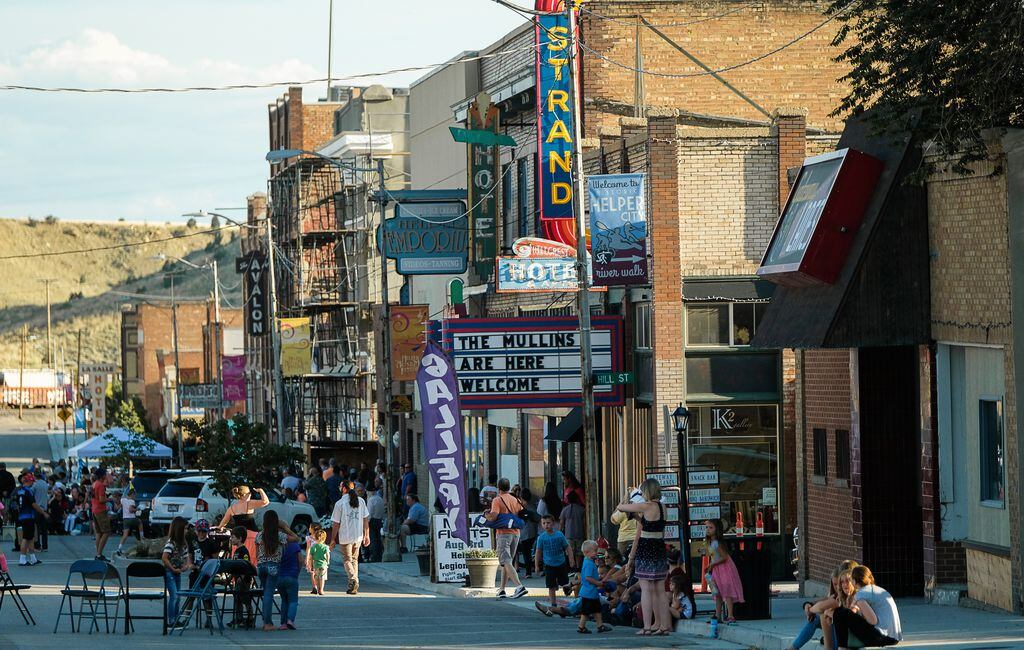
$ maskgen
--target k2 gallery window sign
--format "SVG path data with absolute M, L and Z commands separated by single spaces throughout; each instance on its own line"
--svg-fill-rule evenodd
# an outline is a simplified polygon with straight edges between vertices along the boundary
M 450 340 L 459 386 L 460 404 L 463 409 L 572 407 L 581 405 L 580 335 L 577 317 L 546 317 L 542 318 L 479 319 L 455 319 L 446 322 L 446 335 Z M 593 371 L 622 371 L 622 318 L 617 316 L 593 316 L 592 321 L 591 346 L 593 351 Z M 624 404 L 624 388 L 621 384 L 594 386 L 595 405 L 600 406 L 618 406 Z

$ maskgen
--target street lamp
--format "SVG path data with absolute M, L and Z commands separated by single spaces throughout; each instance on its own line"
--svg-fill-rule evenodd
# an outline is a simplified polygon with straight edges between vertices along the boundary
M 679 465 L 680 507 L 681 514 L 680 520 L 682 551 L 687 574 L 692 575 L 692 561 L 690 549 L 688 480 L 688 472 L 686 454 L 686 437 L 691 413 L 681 402 L 671 415 L 676 436 Z

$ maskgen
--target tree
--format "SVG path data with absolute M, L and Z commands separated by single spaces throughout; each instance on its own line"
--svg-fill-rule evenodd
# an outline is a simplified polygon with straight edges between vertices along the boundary
M 195 218 L 189 218 L 187 222 L 186 221 L 186 226 L 191 229 L 196 227 L 197 226 L 197 222 Z
M 298 448 L 268 442 L 268 432 L 265 425 L 250 422 L 244 415 L 236 415 L 230 421 L 222 419 L 212 424 L 206 421 L 182 420 L 181 424 L 198 443 L 198 459 L 201 467 L 212 471 L 214 488 L 220 493 L 227 495 L 233 487 L 240 485 L 255 487 L 271 488 L 276 486 L 271 476 L 271 469 L 299 461 L 303 455 Z
M 870 108 L 874 109 L 871 120 L 878 133 L 896 133 L 906 128 L 907 116 L 921 113 L 915 129 L 917 135 L 935 140 L 943 153 L 959 157 L 957 169 L 965 173 L 967 161 L 984 159 L 987 154 L 982 132 L 992 127 L 1024 127 L 1024 5 L 1018 0 L 961 0 L 937 3 L 933 0 L 833 0 L 828 11 L 844 23 L 832 44 L 847 46 L 837 60 L 851 64 L 851 71 L 842 78 L 852 88 L 833 115 L 858 114 Z
M 114 426 L 138 433 L 144 433 L 146 430 L 141 417 L 137 411 L 133 402 L 126 400 L 119 400 L 115 410 L 111 418 L 110 423 Z
M 211 229 L 219 229 L 220 227 L 220 219 L 215 215 L 211 217 L 211 221 L 210 225 Z

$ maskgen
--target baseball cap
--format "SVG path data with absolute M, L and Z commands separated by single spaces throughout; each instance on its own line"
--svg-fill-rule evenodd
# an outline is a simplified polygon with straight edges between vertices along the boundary
M 198 531 L 210 531 L 210 524 L 208 520 L 204 519 L 198 519 L 195 523 L 195 529 Z
M 21 480 L 30 483 L 34 483 L 36 479 L 35 475 L 30 472 L 22 473 Z

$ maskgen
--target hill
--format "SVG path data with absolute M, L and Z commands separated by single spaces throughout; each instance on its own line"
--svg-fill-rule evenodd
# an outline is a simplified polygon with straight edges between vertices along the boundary
M 195 270 L 169 260 L 177 256 L 198 265 L 217 258 L 225 306 L 240 304 L 240 278 L 234 271 L 234 259 L 240 254 L 237 229 L 227 228 L 215 233 L 203 233 L 210 225 L 202 222 L 195 227 L 147 225 L 121 223 L 53 222 L 0 219 L 0 258 L 14 255 L 102 248 L 137 242 L 151 242 L 138 246 L 56 256 L 16 259 L 0 259 L 0 367 L 17 367 L 20 360 L 20 331 L 23 324 L 28 324 L 27 367 L 43 367 L 46 347 L 46 278 L 50 281 L 52 328 L 58 362 L 63 348 L 68 364 L 75 361 L 77 331 L 82 331 L 82 362 L 119 362 L 120 328 L 120 305 L 150 298 L 170 297 L 163 270 L 172 266 L 185 272 L 175 279 L 175 294 L 181 297 L 203 297 L 213 294 L 213 278 L 209 270 Z M 153 241 L 169 237 L 178 237 L 169 241 Z

